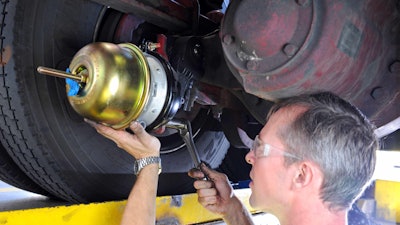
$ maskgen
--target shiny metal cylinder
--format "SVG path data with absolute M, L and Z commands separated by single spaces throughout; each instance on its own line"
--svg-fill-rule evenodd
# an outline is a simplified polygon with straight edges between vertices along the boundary
M 128 127 L 130 122 L 139 118 L 145 107 L 151 95 L 151 78 L 150 69 L 146 58 L 140 49 L 134 45 L 129 43 L 121 44 L 103 43 L 99 42 L 90 44 L 78 51 L 70 64 L 70 69 L 72 74 L 78 74 L 85 73 L 86 77 L 86 82 L 77 95 L 69 96 L 68 99 L 74 110 L 84 117 L 99 122 L 116 129 L 120 129 Z

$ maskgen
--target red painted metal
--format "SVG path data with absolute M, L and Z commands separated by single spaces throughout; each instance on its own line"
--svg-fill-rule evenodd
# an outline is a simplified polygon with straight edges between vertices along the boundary
M 152 0 L 115 0 L 111 1 L 107 0 L 91 0 L 103 5 L 106 5 L 112 8 L 125 13 L 132 14 L 139 17 L 144 18 L 149 22 L 155 24 L 172 31 L 181 31 L 186 29 L 190 29 L 193 22 L 193 8 L 190 7 L 193 6 L 193 1 L 189 0 L 172 1 L 168 0 L 150 1 Z
M 328 90 L 338 94 L 356 105 L 378 125 L 383 124 L 399 116 L 400 94 L 400 72 L 396 70 L 396 60 L 400 60 L 400 21 L 398 1 L 394 0 L 367 0 L 363 1 L 329 0 L 276 1 L 258 0 L 244 0 L 240 1 L 232 1 L 224 18 L 220 35 L 227 60 L 235 70 L 235 75 L 241 82 L 247 92 L 269 100 L 275 100 L 311 91 L 322 90 Z

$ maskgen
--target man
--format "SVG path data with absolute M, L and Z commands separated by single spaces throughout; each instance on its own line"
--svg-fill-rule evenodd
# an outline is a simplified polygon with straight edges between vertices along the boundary
M 275 105 L 267 118 L 267 123 L 255 139 L 252 149 L 246 156 L 246 161 L 253 166 L 250 173 L 252 194 L 249 201 L 253 207 L 276 215 L 282 224 L 346 224 L 347 209 L 366 187 L 373 173 L 375 164 L 375 154 L 378 144 L 373 132 L 373 127 L 357 109 L 345 101 L 330 93 L 323 93 L 291 98 Z M 251 215 L 234 194 L 226 175 L 210 169 L 202 163 L 201 170 L 191 170 L 188 175 L 199 180 L 194 182 L 194 187 L 198 190 L 199 202 L 212 212 L 220 214 L 228 224 L 252 224 Z M 150 164 L 142 169 L 130 194 L 121 224 L 155 224 L 155 204 L 158 169 L 157 164 Z M 123 131 L 117 131 L 93 122 L 88 121 L 101 134 L 110 139 L 137 159 L 159 156 L 160 143 L 156 138 L 150 135 L 137 123 L 133 122 L 130 128 L 136 135 Z M 136 207 L 138 201 L 146 205 L 142 207 Z M 201 180 L 206 174 L 209 180 Z
M 255 139 L 252 149 L 245 157 L 247 162 L 253 166 L 250 172 L 250 186 L 252 193 L 249 200 L 252 207 L 276 215 L 280 221 L 281 225 L 318 224 L 347 224 L 347 211 L 359 195 L 364 191 L 372 176 L 375 166 L 375 153 L 378 147 L 378 142 L 373 131 L 373 127 L 365 117 L 351 104 L 330 93 L 320 93 L 316 94 L 299 96 L 285 100 L 275 105 L 271 110 L 267 118 L 267 123 Z M 194 186 L 197 190 L 199 202 L 210 211 L 221 215 L 227 224 L 252 224 L 250 215 L 243 205 L 234 194 L 226 176 L 202 165 L 200 170 L 191 170 L 188 175 L 199 180 L 194 182 Z M 206 174 L 209 180 L 201 180 Z

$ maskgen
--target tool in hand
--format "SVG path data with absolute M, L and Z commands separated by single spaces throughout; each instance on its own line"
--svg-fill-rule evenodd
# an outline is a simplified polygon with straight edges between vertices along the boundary
M 190 122 L 188 121 L 170 120 L 165 126 L 169 128 L 178 129 L 179 133 L 186 145 L 192 159 L 195 165 L 195 168 L 197 168 L 201 170 L 200 165 L 202 163 L 195 145 L 193 139 L 192 131 Z M 205 174 L 205 179 L 208 180 L 208 178 Z

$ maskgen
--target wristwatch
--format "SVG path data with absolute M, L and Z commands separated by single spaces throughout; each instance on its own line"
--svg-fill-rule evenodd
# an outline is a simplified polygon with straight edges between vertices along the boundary
M 160 174 L 162 169 L 161 166 L 161 158 L 156 156 L 151 156 L 153 157 L 140 158 L 142 159 L 135 160 L 134 165 L 134 174 L 137 175 L 138 175 L 141 170 L 146 166 L 150 164 L 157 163 L 159 167 L 158 175 L 159 174 Z

